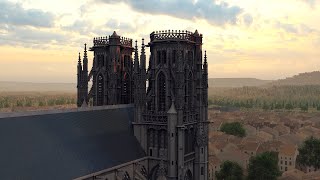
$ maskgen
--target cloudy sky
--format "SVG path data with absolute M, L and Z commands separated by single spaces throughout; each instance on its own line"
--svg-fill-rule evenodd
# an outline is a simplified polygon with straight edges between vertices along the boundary
M 209 77 L 251 77 L 263 79 L 276 79 L 290 76 L 303 72 L 320 70 L 320 1 L 316 0 L 189 0 L 56 0 L 52 1 L 42 0 L 0 0 L 0 81 L 64 82 L 75 82 L 77 57 L 78 52 L 83 50 L 83 44 L 88 43 L 91 47 L 93 37 L 110 35 L 115 30 L 119 34 L 141 42 L 141 38 L 149 39 L 149 35 L 152 31 L 172 29 L 195 31 L 196 29 L 204 35 L 203 48 L 207 50 L 209 66 Z

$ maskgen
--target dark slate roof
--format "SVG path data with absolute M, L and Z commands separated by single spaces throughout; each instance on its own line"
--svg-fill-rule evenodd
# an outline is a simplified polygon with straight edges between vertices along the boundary
M 13 180 L 17 179 L 30 180 L 44 179 L 49 180 L 58 180 L 71 179 L 75 178 L 99 171 L 146 156 L 132 132 L 131 123 L 133 116 L 133 107 L 127 107 L 125 108 L 96 110 L 77 112 L 72 112 L 38 115 L 19 117 L 14 117 L 0 118 L 0 179 L 5 180 Z

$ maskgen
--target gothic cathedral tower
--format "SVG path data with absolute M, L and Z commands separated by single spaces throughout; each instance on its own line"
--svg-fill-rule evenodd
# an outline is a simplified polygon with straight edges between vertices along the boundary
M 94 52 L 93 65 L 91 70 L 88 74 L 88 62 L 86 44 L 85 47 L 83 65 L 81 63 L 80 55 L 79 53 L 78 70 L 78 107 L 85 105 L 91 102 L 93 106 L 98 106 L 120 104 L 128 104 L 133 103 L 133 68 L 132 55 L 133 49 L 132 44 L 132 40 L 124 37 L 121 37 L 114 32 L 111 36 L 94 38 L 93 45 L 89 50 Z M 92 86 L 88 93 L 88 83 L 92 81 Z
M 165 166 L 154 170 L 151 180 L 162 174 L 158 172 L 165 172 L 166 179 L 193 180 L 191 179 L 203 180 L 207 180 L 208 176 L 208 117 L 207 113 L 208 83 L 208 79 L 207 58 L 205 53 L 203 62 L 202 49 L 202 35 L 195 31 L 194 33 L 186 31 L 168 31 L 158 31 L 150 34 L 150 43 L 146 46 L 150 48 L 149 66 L 146 70 L 146 63 L 145 46 L 143 41 L 140 59 L 140 65 L 138 59 L 138 51 L 137 44 L 135 48 L 134 67 L 134 78 L 135 88 L 134 97 L 135 110 L 134 131 L 135 135 L 148 155 L 156 159 L 160 159 L 165 162 Z M 148 87 L 146 89 L 146 79 Z

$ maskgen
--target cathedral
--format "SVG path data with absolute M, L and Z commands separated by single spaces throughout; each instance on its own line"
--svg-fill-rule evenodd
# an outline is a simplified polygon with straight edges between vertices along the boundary
M 93 52 L 93 66 L 89 73 L 88 66 L 87 47 L 85 46 L 82 62 L 79 52 L 77 76 L 78 99 L 77 104 L 79 108 L 88 106 L 131 105 L 133 109 L 133 117 L 130 123 L 130 131 L 137 141 L 144 157 L 84 176 L 79 179 L 120 179 L 127 180 L 131 179 L 152 180 L 208 180 L 208 69 L 206 52 L 202 52 L 202 33 L 185 31 L 167 30 L 165 31 L 155 31 L 150 34 L 150 42 L 146 44 L 142 38 L 140 53 L 136 40 L 133 48 L 132 40 L 118 35 L 115 31 L 111 36 L 94 38 L 92 47 L 88 49 Z M 147 48 L 150 52 L 150 57 L 146 57 Z M 123 149 L 123 154 L 132 149 Z

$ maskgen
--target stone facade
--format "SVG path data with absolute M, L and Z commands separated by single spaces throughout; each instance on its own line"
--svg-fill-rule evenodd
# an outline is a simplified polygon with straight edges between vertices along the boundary
M 208 180 L 208 174 L 208 70 L 206 53 L 202 54 L 202 35 L 198 31 L 192 32 L 167 30 L 169 31 L 158 31 L 150 33 L 150 41 L 146 46 L 142 38 L 140 58 L 139 59 L 137 41 L 134 49 L 130 46 L 121 48 L 121 42 L 118 50 L 111 50 L 111 45 L 105 45 L 102 47 L 95 45 L 91 49 L 95 55 L 93 70 L 89 73 L 88 77 L 81 81 L 81 76 L 78 70 L 78 100 L 78 106 L 81 106 L 84 102 L 88 103 L 90 98 L 93 98 L 93 106 L 98 105 L 128 103 L 134 102 L 134 120 L 133 124 L 134 134 L 146 153 L 148 161 L 153 160 L 155 165 L 150 168 L 150 163 L 145 164 L 148 179 L 156 179 L 164 177 L 171 180 L 181 179 L 186 180 Z M 123 83 L 125 79 L 117 79 L 117 81 L 108 77 L 117 77 L 114 73 L 123 73 L 123 71 L 130 76 L 126 85 L 130 84 L 130 94 L 127 90 L 127 95 L 123 97 Z M 109 84 L 114 81 L 113 86 L 103 85 L 104 100 L 101 104 L 99 85 L 95 76 L 99 76 L 101 73 L 105 79 L 104 84 Z M 104 59 L 108 60 L 108 57 L 112 57 L 101 68 L 97 68 L 98 55 L 100 51 L 105 52 Z M 86 93 L 87 85 L 81 85 L 81 82 L 88 82 L 93 75 L 93 86 L 89 93 Z M 146 48 L 150 48 L 149 67 L 146 69 Z M 126 59 L 130 60 L 126 69 L 119 69 L 118 64 L 122 67 L 121 62 Z M 134 59 L 132 64 L 131 57 L 132 50 L 134 53 Z M 85 66 L 83 64 L 82 72 L 86 73 Z M 81 62 L 80 61 L 77 69 L 81 69 Z M 109 48 L 110 55 L 104 51 Z M 106 40 L 102 39 L 102 44 L 106 44 Z M 109 38 L 115 38 L 115 33 Z M 125 57 L 119 59 L 119 62 L 116 57 Z M 120 82 L 117 87 L 115 82 Z M 119 53 L 115 57 L 113 53 Z M 111 96 L 116 99 L 110 100 Z M 135 175 L 130 178 L 134 179 Z M 122 94 L 116 94 L 122 92 Z

